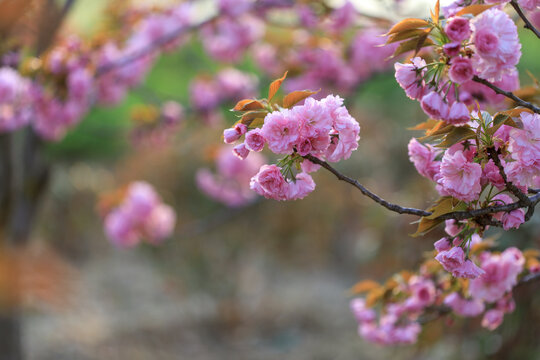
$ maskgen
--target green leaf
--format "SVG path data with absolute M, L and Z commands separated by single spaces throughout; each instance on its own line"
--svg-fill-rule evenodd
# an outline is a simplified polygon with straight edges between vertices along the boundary
M 446 135 L 444 141 L 435 146 L 441 148 L 447 148 L 455 144 L 459 143 L 468 139 L 476 138 L 476 133 L 468 127 L 465 126 L 461 127 L 454 127 L 454 129 Z

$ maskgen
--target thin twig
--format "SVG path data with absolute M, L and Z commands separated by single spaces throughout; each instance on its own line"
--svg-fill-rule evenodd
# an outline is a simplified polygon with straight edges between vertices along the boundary
M 517 104 L 521 106 L 529 109 L 536 113 L 540 114 L 540 108 L 529 102 L 523 100 L 512 93 L 501 89 L 488 81 L 479 77 L 475 75 L 472 80 L 488 87 L 497 93 L 505 96 L 513 100 Z
M 540 31 L 534 27 L 534 26 L 525 15 L 520 7 L 515 0 L 512 0 L 510 3 L 511 5 L 524 22 L 525 23 L 524 27 L 530 30 L 540 39 Z
M 522 202 L 524 206 L 530 206 L 530 201 L 528 197 L 516 186 L 512 182 L 508 181 L 504 168 L 499 158 L 499 154 L 495 148 L 492 147 L 488 149 L 488 154 L 489 156 L 497 167 L 507 189 Z
M 488 219 L 479 219 L 482 217 L 491 214 L 501 212 L 507 212 L 525 207 L 535 207 L 540 201 L 540 193 L 527 198 L 527 205 L 520 200 L 516 202 L 509 204 L 495 206 L 491 206 L 475 210 L 457 211 L 447 213 L 437 217 L 435 220 L 447 220 L 452 219 L 456 220 L 477 219 L 484 223 L 487 221 L 491 225 L 500 226 L 500 222 L 491 221 Z M 409 214 L 424 217 L 432 215 L 431 212 L 419 209 L 400 206 L 389 202 L 383 199 L 379 196 L 371 192 L 356 180 L 344 175 L 325 161 L 308 154 L 304 158 L 324 168 L 336 176 L 340 180 L 349 183 L 359 190 L 364 195 L 386 208 L 394 212 L 401 214 Z
M 160 48 L 172 42 L 182 35 L 199 28 L 209 23 L 218 17 L 214 15 L 206 19 L 195 24 L 187 26 L 183 26 L 155 40 L 148 45 L 110 63 L 105 64 L 97 68 L 95 76 L 98 77 L 103 75 L 117 68 L 121 67 L 138 60 L 153 53 Z

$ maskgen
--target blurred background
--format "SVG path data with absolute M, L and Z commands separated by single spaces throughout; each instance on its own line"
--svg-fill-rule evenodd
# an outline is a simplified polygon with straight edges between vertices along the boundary
M 174 134 L 172 140 L 158 146 L 133 141 L 133 120 L 145 106 L 173 101 L 185 104 L 190 102 L 190 82 L 197 76 L 216 73 L 221 65 L 208 57 L 195 37 L 179 50 L 162 56 L 143 83 L 118 106 L 93 109 L 83 122 L 61 141 L 47 146 L 47 155 L 55 165 L 50 185 L 34 233 L 35 249 L 48 249 L 65 267 L 50 275 L 60 283 L 47 305 L 37 302 L 24 311 L 23 342 L 30 360 L 174 359 L 485 359 L 540 359 L 538 335 L 540 328 L 540 288 L 537 283 L 515 291 L 516 312 L 506 316 L 504 324 L 492 333 L 480 328 L 478 319 L 434 321 L 426 326 L 417 346 L 381 348 L 363 341 L 356 335 L 356 322 L 348 310 L 349 288 L 359 280 L 371 278 L 382 281 L 401 269 L 415 269 L 442 233 L 433 232 L 421 239 L 407 236 L 415 231 L 414 217 L 396 215 L 377 205 L 323 170 L 313 175 L 318 188 L 304 200 L 286 203 L 260 199 L 232 209 L 206 196 L 198 187 L 195 173 L 202 168 L 213 169 L 223 129 L 234 123 L 230 102 L 221 106 L 217 123 L 189 116 Z M 350 159 L 335 166 L 391 202 L 425 209 L 437 196 L 430 183 L 418 175 L 407 157 L 406 145 L 415 132 L 404 130 L 425 117 L 417 103 L 409 100 L 395 82 L 392 71 L 378 73 L 346 96 L 346 106 L 362 127 L 359 148 Z M 174 207 L 178 214 L 175 235 L 159 246 L 144 245 L 128 250 L 117 249 L 106 239 L 97 205 L 99 195 L 137 179 L 152 183 L 166 203 Z M 68 31 L 91 35 L 108 10 L 106 0 L 79 0 L 68 18 Z M 520 31 L 524 54 L 519 66 L 523 84 L 531 81 L 525 70 L 540 74 L 540 48 L 532 32 Z M 502 243 L 514 243 L 519 247 L 540 246 L 539 214 L 529 224 L 498 239 Z M 262 95 L 271 78 L 260 74 L 252 60 L 246 59 L 235 67 L 258 75 L 258 90 Z M 427 11 L 426 2 L 414 2 L 395 17 L 407 14 L 422 17 Z M 356 1 L 358 8 L 375 17 L 380 12 L 379 1 Z

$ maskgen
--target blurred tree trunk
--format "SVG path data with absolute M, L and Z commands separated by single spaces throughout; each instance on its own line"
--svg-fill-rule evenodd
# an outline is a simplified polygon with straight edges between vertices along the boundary
M 22 247 L 29 242 L 38 207 L 48 181 L 49 173 L 49 167 L 43 153 L 43 144 L 31 128 L 26 128 L 21 133 L 13 134 L 4 134 L 0 136 L 0 231 L 2 244 L 2 249 Z M 24 360 L 21 326 L 22 319 L 17 302 L 3 307 L 0 311 L 0 353 L 2 359 L 17 360 Z M 9 269 L 8 276 L 17 276 L 17 269 Z M 20 294 L 4 294 L 8 296 L 13 295 L 17 299 L 21 298 Z M 13 291 L 18 291 L 19 287 L 7 289 Z M 14 279 L 15 285 L 18 279 Z

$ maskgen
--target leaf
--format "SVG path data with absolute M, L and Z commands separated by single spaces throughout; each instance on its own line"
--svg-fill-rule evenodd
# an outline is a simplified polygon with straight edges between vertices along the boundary
M 284 75 L 280 78 L 272 82 L 269 87 L 269 92 L 268 101 L 271 101 L 274 96 L 277 92 L 281 86 L 286 77 L 288 72 L 286 71 Z
M 438 25 L 439 24 L 440 8 L 440 0 L 437 0 L 437 2 L 435 8 L 435 12 L 432 12 L 430 9 L 431 17 L 433 22 Z
M 439 200 L 435 206 L 430 209 L 430 212 L 432 212 L 432 215 L 425 217 L 431 220 L 436 218 L 442 215 L 455 211 L 466 210 L 466 205 L 462 202 L 452 197 L 444 197 Z
M 366 299 L 366 305 L 367 307 L 371 307 L 375 305 L 378 301 L 382 299 L 385 294 L 386 291 L 384 287 L 379 286 L 379 287 L 373 289 L 367 294 Z
M 428 119 L 428 120 L 413 127 L 407 129 L 410 130 L 427 130 L 425 131 L 431 130 L 436 126 L 443 123 L 443 122 L 438 120 L 432 119 Z
M 522 112 L 534 113 L 533 111 L 527 108 L 513 108 L 515 109 L 505 110 L 507 111 L 502 111 L 496 114 L 502 114 L 507 115 L 511 117 L 518 117 L 520 116 Z
M 294 91 L 286 95 L 284 99 L 283 100 L 283 107 L 285 108 L 289 108 L 293 106 L 299 102 L 313 95 L 319 93 L 320 89 L 316 91 L 305 90 L 299 91 Z
M 394 34 L 390 35 L 385 44 L 388 44 L 404 40 L 422 35 L 430 31 L 430 29 L 413 29 L 409 30 Z
M 264 119 L 268 113 L 267 111 L 252 111 L 245 113 L 238 122 L 243 124 L 247 126 L 248 127 L 257 127 L 263 124 L 264 123 Z
M 406 52 L 413 50 L 417 53 L 422 47 L 432 46 L 434 44 L 432 40 L 427 38 L 427 33 L 417 38 L 414 38 L 399 44 L 394 53 L 390 58 L 393 58 Z
M 370 291 L 381 286 L 377 282 L 367 279 L 369 280 L 364 280 L 357 283 L 354 286 L 353 285 L 349 291 L 352 294 L 358 294 Z
M 427 27 L 431 24 L 425 20 L 416 18 L 408 18 L 399 22 L 392 27 L 385 35 L 389 35 L 409 30 L 414 29 Z
M 474 131 L 467 127 L 454 127 L 454 129 L 445 137 L 444 141 L 437 145 L 435 147 L 445 148 L 461 142 L 465 140 L 475 138 L 476 134 Z
M 265 108 L 263 104 L 257 100 L 249 99 L 246 99 L 239 101 L 232 110 L 233 111 L 246 111 L 262 109 Z
M 493 121 L 493 126 L 487 129 L 486 133 L 489 135 L 493 136 L 498 129 L 503 125 L 506 125 L 514 127 L 518 127 L 518 125 L 514 122 L 510 116 L 502 113 L 497 113 Z
M 484 5 L 476 4 L 474 5 L 470 5 L 464 8 L 457 12 L 456 16 L 461 16 L 467 14 L 471 14 L 474 16 L 476 16 L 485 11 L 496 5 L 497 4 L 489 5 Z
M 526 258 L 540 258 L 540 250 L 538 249 L 527 249 L 523 251 L 523 256 Z
M 437 226 L 445 220 L 439 220 L 429 219 L 425 217 L 422 217 L 418 223 L 417 231 L 409 236 L 415 237 L 422 236 L 426 234 L 432 230 Z
M 527 86 L 512 92 L 518 97 L 527 100 L 533 97 L 539 93 L 539 89 L 537 87 L 533 86 Z

